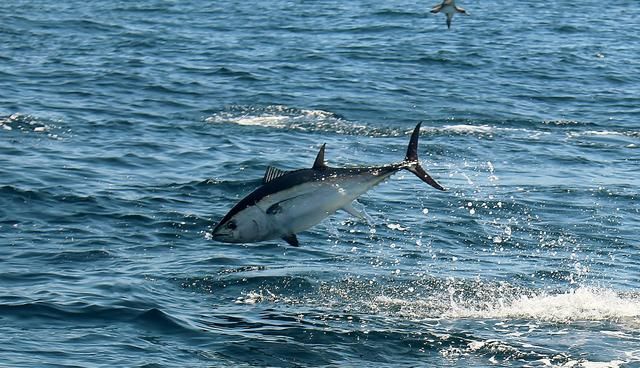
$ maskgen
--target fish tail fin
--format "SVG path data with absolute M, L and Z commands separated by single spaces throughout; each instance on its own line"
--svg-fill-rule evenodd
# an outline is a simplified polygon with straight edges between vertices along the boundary
M 406 155 L 404 162 L 405 166 L 404 168 L 412 172 L 423 181 L 428 184 L 437 189 L 444 191 L 445 189 L 430 176 L 421 166 L 419 162 L 418 155 L 418 142 L 420 131 L 421 123 L 420 121 L 415 128 L 411 136 Z

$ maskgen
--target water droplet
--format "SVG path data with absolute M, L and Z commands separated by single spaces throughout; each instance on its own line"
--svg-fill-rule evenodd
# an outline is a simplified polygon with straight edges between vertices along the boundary
M 489 172 L 493 173 L 494 172 L 494 168 L 493 164 L 489 161 L 488 160 L 487 165 L 489 169 Z

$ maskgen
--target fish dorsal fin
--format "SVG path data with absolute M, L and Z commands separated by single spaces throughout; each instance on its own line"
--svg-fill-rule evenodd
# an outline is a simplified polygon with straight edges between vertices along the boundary
M 288 172 L 277 168 L 270 165 L 267 169 L 263 178 L 263 184 L 265 184 L 273 180 L 282 176 L 286 175 Z
M 315 160 L 312 168 L 315 169 L 319 169 L 328 167 L 326 166 L 324 159 L 324 155 L 326 143 L 321 146 L 321 147 L 319 151 Z

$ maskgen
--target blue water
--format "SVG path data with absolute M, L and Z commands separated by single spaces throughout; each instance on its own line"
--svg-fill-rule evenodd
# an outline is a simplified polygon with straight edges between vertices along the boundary
M 637 1 L 542 2 L 538 1 L 460 1 L 471 16 L 456 15 L 448 32 L 443 15 L 429 14 L 431 2 L 299 1 L 64 1 L 0 1 L 0 365 L 11 367 L 417 366 L 640 367 L 640 174 L 640 20 Z M 235 203 L 257 186 L 268 164 L 287 169 L 310 167 L 321 144 L 326 143 L 328 164 L 339 167 L 384 164 L 402 160 L 410 132 L 418 121 L 424 121 L 419 152 L 424 167 L 449 190 L 439 193 L 409 173 L 400 173 L 361 197 L 359 207 L 373 219 L 371 226 L 340 212 L 300 236 L 300 249 L 277 240 L 241 246 L 210 241 L 210 230 Z

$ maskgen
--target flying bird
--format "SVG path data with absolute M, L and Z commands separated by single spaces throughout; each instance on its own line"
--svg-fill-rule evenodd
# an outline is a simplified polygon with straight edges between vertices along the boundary
M 455 4 L 455 0 L 445 0 L 440 4 L 435 6 L 431 9 L 431 13 L 435 14 L 441 12 L 445 13 L 446 17 L 446 23 L 449 30 L 451 27 L 451 21 L 455 13 L 460 13 L 468 15 L 465 9 L 460 7 Z

